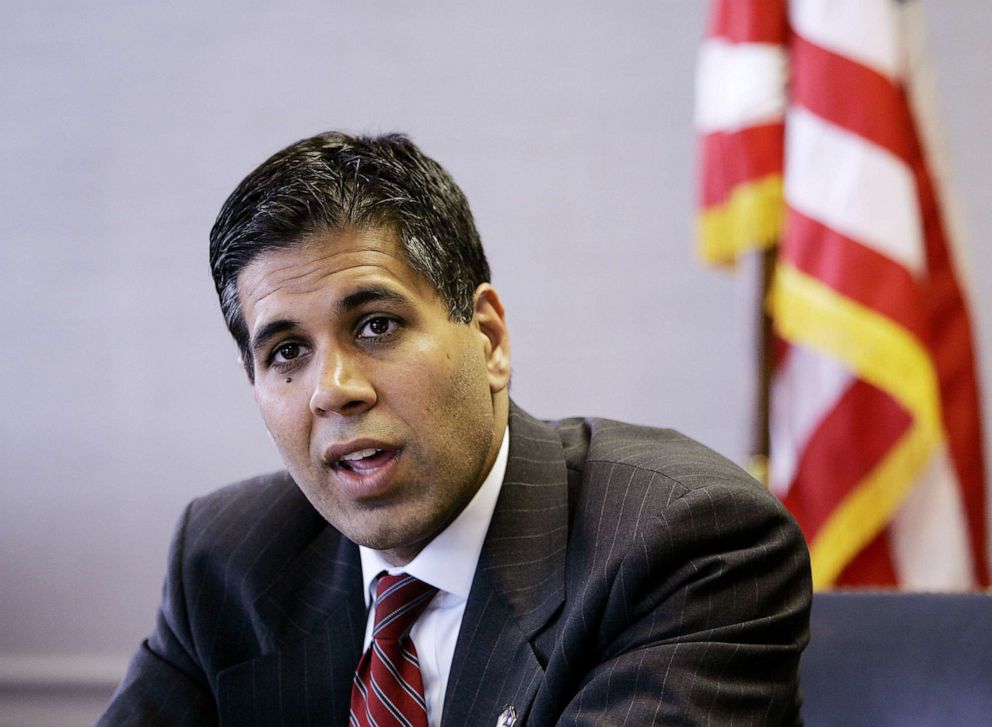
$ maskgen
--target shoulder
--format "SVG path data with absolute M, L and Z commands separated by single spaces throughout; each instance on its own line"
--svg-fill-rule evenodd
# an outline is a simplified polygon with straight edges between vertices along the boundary
M 759 497 L 775 500 L 768 492 L 738 465 L 697 441 L 675 430 L 638 425 L 600 418 L 573 419 L 547 423 L 561 438 L 569 470 L 581 470 L 585 482 L 590 485 L 611 483 L 615 489 L 617 481 L 627 481 L 640 487 L 665 492 L 667 502 L 701 489 L 723 487 L 759 493 Z
M 666 723 L 689 714 L 714 716 L 717 722 L 782 723 L 794 712 L 799 655 L 807 639 L 810 590 L 808 558 L 802 536 L 793 518 L 769 491 L 728 459 L 677 431 L 633 425 L 605 419 L 572 419 L 548 424 L 561 442 L 569 474 L 565 598 L 551 653 L 564 663 L 583 665 L 583 691 L 565 709 L 561 722 L 571 722 L 568 710 L 606 713 L 618 679 L 641 687 L 643 700 L 627 698 L 615 708 L 639 723 Z M 659 708 L 656 696 L 659 689 L 674 695 Z M 665 712 L 674 703 L 681 715 Z
M 256 477 L 226 486 L 192 501 L 187 507 L 177 529 L 173 545 L 173 557 L 185 561 L 187 573 L 205 575 L 218 573 L 251 573 L 268 577 L 259 570 L 277 570 L 290 562 L 329 526 L 311 506 L 285 470 Z
M 629 424 L 606 419 L 588 418 L 548 423 L 561 439 L 569 473 L 569 508 L 571 512 L 571 530 L 580 551 L 607 538 L 611 555 L 627 552 L 632 547 L 662 542 L 674 553 L 676 540 L 686 545 L 685 557 L 707 540 L 710 548 L 742 539 L 757 543 L 775 542 L 800 555 L 805 553 L 802 535 L 793 517 L 770 491 L 734 463 L 704 445 L 676 431 Z
M 305 500 L 287 471 L 276 471 L 227 485 L 195 499 L 191 502 L 192 519 L 197 521 L 199 527 L 210 527 L 216 520 L 220 524 L 233 518 L 243 517 L 250 514 L 261 514 L 272 510 L 281 511 L 298 509 Z
M 266 536 L 284 530 L 297 530 L 309 523 L 319 527 L 326 523 L 313 509 L 287 472 L 278 471 L 228 485 L 192 501 L 189 505 L 185 524 L 188 531 L 222 538 L 224 533 L 239 538 L 250 538 L 255 534 Z

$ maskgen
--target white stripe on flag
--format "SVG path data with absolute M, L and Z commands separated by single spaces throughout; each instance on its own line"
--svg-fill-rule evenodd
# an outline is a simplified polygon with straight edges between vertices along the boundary
M 901 46 L 901 34 L 898 30 L 900 18 L 898 3 L 893 0 L 793 0 L 789 4 L 791 25 L 796 32 L 808 41 L 839 55 L 846 56 L 891 78 L 902 77 L 904 52 Z
M 785 195 L 787 203 L 801 213 L 901 264 L 917 277 L 923 270 L 924 260 L 918 200 L 915 181 L 908 167 L 897 157 L 857 135 L 827 122 L 800 106 L 793 106 L 788 110 L 786 125 Z
M 701 134 L 716 131 L 733 131 L 747 126 L 782 120 L 785 110 L 785 93 L 787 77 L 787 58 L 784 48 L 778 45 L 754 43 L 731 43 L 718 39 L 709 39 L 702 44 L 697 72 L 696 125 Z
M 975 587 L 973 560 L 968 539 L 968 528 L 957 480 L 949 461 L 946 448 L 942 448 L 936 454 L 893 519 L 889 532 L 893 561 L 901 587 L 918 590 L 965 590 Z
M 784 363 L 773 379 L 770 400 L 770 439 L 773 449 L 770 460 L 769 484 L 773 492 L 781 498 L 786 496 L 796 475 L 800 458 L 813 432 L 853 382 L 852 374 L 837 361 L 822 354 L 793 344 Z

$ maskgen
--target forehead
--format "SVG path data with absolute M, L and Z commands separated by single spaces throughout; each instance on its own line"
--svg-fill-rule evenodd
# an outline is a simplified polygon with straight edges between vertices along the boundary
M 238 295 L 246 320 L 250 322 L 263 310 L 290 302 L 297 297 L 315 293 L 331 295 L 365 282 L 402 287 L 410 293 L 427 298 L 437 297 L 430 283 L 409 265 L 405 253 L 393 232 L 387 228 L 374 228 L 365 230 L 341 230 L 310 235 L 290 247 L 270 250 L 256 257 L 238 276 Z

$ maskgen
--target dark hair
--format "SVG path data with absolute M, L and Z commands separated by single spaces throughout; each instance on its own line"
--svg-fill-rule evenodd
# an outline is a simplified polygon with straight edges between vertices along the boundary
M 225 202 L 210 233 L 210 267 L 226 323 L 238 346 L 249 377 L 253 377 L 253 362 L 249 345 L 249 335 L 238 298 L 237 281 L 240 272 L 264 251 L 297 245 L 308 235 L 327 231 L 388 227 L 397 233 L 409 265 L 430 282 L 446 305 L 451 319 L 467 323 L 472 317 L 474 292 L 478 285 L 489 280 L 490 270 L 465 196 L 448 173 L 403 135 L 392 134 L 376 137 L 357 137 L 330 131 L 298 142 L 271 157 L 244 179 Z

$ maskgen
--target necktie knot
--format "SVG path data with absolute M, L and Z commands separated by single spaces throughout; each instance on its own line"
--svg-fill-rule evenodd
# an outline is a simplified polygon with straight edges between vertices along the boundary
M 397 640 L 407 636 L 416 621 L 426 608 L 438 589 L 406 574 L 392 575 L 384 574 L 378 580 L 376 592 L 374 622 L 372 638 L 376 640 Z

